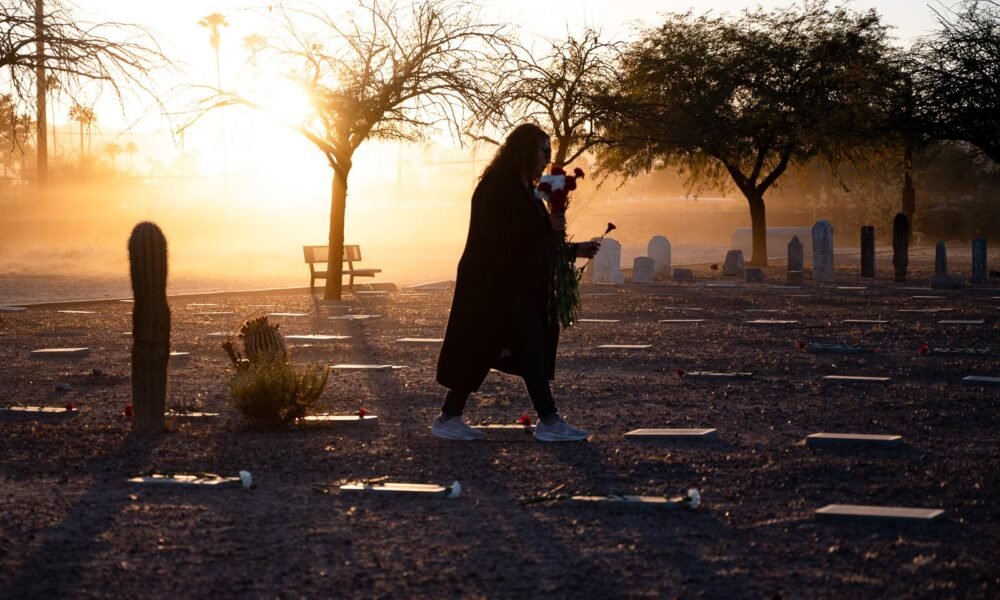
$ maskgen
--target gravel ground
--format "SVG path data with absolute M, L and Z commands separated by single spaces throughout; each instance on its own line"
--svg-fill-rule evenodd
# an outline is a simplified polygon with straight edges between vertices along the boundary
M 129 401 L 130 304 L 117 302 L 72 306 L 96 314 L 67 314 L 50 307 L 0 314 L 0 405 L 78 406 L 77 416 L 0 420 L 0 597 L 404 596 L 409 597 L 997 597 L 1000 592 L 1000 449 L 998 388 L 962 385 L 964 375 L 998 376 L 998 287 L 950 291 L 901 290 L 883 270 L 875 283 L 858 284 L 857 272 L 843 270 L 838 284 L 865 290 L 740 284 L 733 288 L 673 285 L 584 287 L 584 318 L 619 319 L 617 323 L 582 323 L 563 334 L 554 393 L 569 421 L 594 432 L 588 443 L 541 444 L 524 437 L 480 443 L 443 442 L 427 431 L 443 395 L 434 378 L 438 345 L 399 345 L 396 338 L 442 336 L 452 295 L 447 292 L 346 298 L 343 309 L 325 306 L 304 295 L 227 295 L 173 300 L 172 350 L 191 352 L 191 358 L 171 366 L 168 404 L 176 409 L 218 412 L 218 418 L 170 420 L 168 433 L 153 440 L 135 439 L 121 410 Z M 408 368 L 373 372 L 334 372 L 319 404 L 323 412 L 378 414 L 377 425 L 356 423 L 268 430 L 249 422 L 230 407 L 225 384 L 231 368 L 210 331 L 234 331 L 249 316 L 281 311 L 310 313 L 304 318 L 276 318 L 283 332 L 351 335 L 346 341 L 289 347 L 296 362 L 397 364 Z M 523 501 L 556 489 L 559 493 L 674 495 L 700 488 L 704 503 L 697 511 Z M 531 408 L 518 379 L 495 374 L 470 401 L 468 421 L 511 424 Z M 310 484 L 379 477 L 399 481 L 463 485 L 458 499 L 317 493 Z M 830 503 L 942 508 L 942 518 L 922 524 L 817 521 L 813 511 Z M 206 490 L 143 488 L 125 482 L 129 475 L 149 471 L 253 473 L 255 488 Z M 819 449 L 804 445 L 804 436 L 820 431 L 899 434 L 906 443 L 894 448 Z M 632 442 L 622 433 L 638 427 L 713 427 L 720 433 L 713 443 Z M 80 359 L 32 359 L 32 348 L 89 346 L 90 355 Z M 708 382 L 678 375 L 677 371 L 752 371 L 749 381 Z M 867 350 L 857 355 L 801 352 L 800 343 L 854 344 Z M 888 384 L 828 384 L 819 379 L 828 374 L 892 377 Z M 938 347 L 989 348 L 987 355 L 936 355 Z M 360 322 L 327 319 L 344 311 L 382 316 Z M 651 344 L 647 350 L 600 350 L 600 344 Z M 940 319 L 985 319 L 982 325 L 941 325 Z M 886 319 L 887 325 L 844 324 L 843 319 Z M 721 282 L 717 273 L 701 266 L 699 282 Z M 754 319 L 795 320 L 787 325 L 748 325 Z M 659 319 L 705 318 L 702 323 L 658 323 Z M 927 285 L 925 262 L 912 285 Z M 768 283 L 781 283 L 781 269 L 771 268 Z M 234 311 L 235 315 L 199 316 L 195 312 Z

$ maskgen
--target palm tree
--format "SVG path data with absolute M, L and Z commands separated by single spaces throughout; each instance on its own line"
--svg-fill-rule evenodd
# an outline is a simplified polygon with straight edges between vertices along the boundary
M 133 166 L 134 156 L 137 152 L 138 148 L 134 141 L 130 141 L 125 145 L 124 151 L 128 154 L 129 158 L 129 164 L 130 170 Z
M 217 86 L 221 88 L 221 81 L 220 58 L 219 50 L 221 39 L 219 28 L 229 25 L 224 16 L 220 13 L 212 13 L 198 21 L 198 24 L 210 30 L 210 43 L 215 55 L 215 61 L 217 82 Z
M 71 107 L 69 115 L 71 119 L 76 121 L 79 125 L 81 163 L 84 155 L 84 127 L 86 125 L 88 145 L 88 151 L 90 147 L 90 137 L 91 127 L 94 121 L 96 121 L 96 116 L 92 108 L 88 108 L 76 103 Z
M 104 145 L 103 151 L 110 157 L 112 165 L 112 169 L 116 167 L 117 156 L 125 150 L 119 143 L 111 142 Z

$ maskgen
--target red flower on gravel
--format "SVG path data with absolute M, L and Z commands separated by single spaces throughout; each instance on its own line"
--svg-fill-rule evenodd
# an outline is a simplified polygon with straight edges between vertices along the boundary
M 357 414 L 359 418 L 363 418 L 367 415 L 368 411 L 363 407 L 361 407 L 357 412 Z
M 523 414 L 517 421 L 517 423 L 525 427 L 531 427 L 532 421 L 529 415 Z
M 124 418 L 133 418 L 134 414 L 134 408 L 132 403 L 125 405 L 122 413 Z
M 675 378 L 680 379 L 685 375 L 685 373 L 682 369 L 678 368 L 674 372 Z
M 719 266 L 717 263 L 710 265 L 710 269 L 714 271 L 718 270 Z
M 72 402 L 68 402 L 70 403 L 65 404 L 65 410 L 68 411 L 72 411 L 76 409 L 76 404 Z
M 925 342 L 926 343 L 922 343 L 918 349 L 918 355 L 925 355 L 929 353 L 929 347 L 927 343 Z
M 805 351 L 807 346 L 806 342 L 799 340 L 797 343 L 797 347 L 798 351 Z

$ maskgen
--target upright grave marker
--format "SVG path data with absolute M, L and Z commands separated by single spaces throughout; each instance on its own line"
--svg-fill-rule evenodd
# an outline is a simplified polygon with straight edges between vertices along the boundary
M 620 269 L 621 261 L 621 245 L 618 241 L 611 238 L 605 238 L 601 245 L 601 247 L 594 259 L 593 278 L 593 283 L 598 284 L 620 284 L 624 283 L 624 276 Z
M 653 237 L 649 242 L 647 246 L 647 256 L 651 258 L 655 261 L 655 272 L 656 276 L 670 278 L 672 271 L 672 266 L 671 261 L 672 257 L 670 241 L 665 237 L 659 235 Z
M 651 284 L 655 275 L 655 264 L 654 260 L 648 257 L 636 257 L 633 263 L 632 284 Z
M 813 253 L 813 275 L 816 282 L 828 283 L 833 281 L 834 264 L 833 247 L 833 227 L 827 220 L 820 220 L 815 223 L 812 229 Z
M 960 278 L 950 276 L 948 272 L 947 255 L 947 251 L 945 242 L 939 240 L 935 247 L 935 273 L 931 280 L 931 287 L 937 289 L 960 288 L 963 282 Z
M 910 233 L 910 226 L 908 217 L 903 213 L 897 213 L 893 222 L 893 252 L 894 280 L 898 283 L 903 283 L 906 281 L 908 265 L 908 256 Z
M 801 286 L 803 282 L 804 262 L 804 248 L 798 236 L 794 236 L 787 246 L 787 285 L 792 286 Z
M 744 256 L 742 250 L 738 249 L 736 250 L 729 250 L 726 255 L 724 263 L 722 276 L 733 276 L 741 278 L 745 278 Z
M 873 226 L 861 226 L 861 277 L 872 278 L 875 276 L 875 231 Z
M 972 269 L 971 282 L 977 284 L 982 283 L 986 283 L 987 279 L 987 240 L 983 238 L 972 240 Z

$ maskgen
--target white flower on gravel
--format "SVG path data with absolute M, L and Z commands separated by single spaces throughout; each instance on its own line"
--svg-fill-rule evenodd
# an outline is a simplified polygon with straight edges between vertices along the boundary
M 690 488 L 687 492 L 690 508 L 695 509 L 699 507 L 701 500 L 700 491 L 696 488 Z
M 239 475 L 242 485 L 246 489 L 251 488 L 252 484 L 252 477 L 250 472 L 246 471 L 240 471 Z
M 460 484 L 456 479 L 450 487 L 450 490 L 448 494 L 448 498 L 455 498 L 459 497 L 462 489 Z

